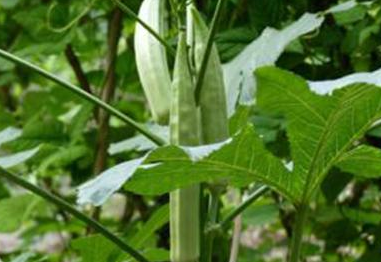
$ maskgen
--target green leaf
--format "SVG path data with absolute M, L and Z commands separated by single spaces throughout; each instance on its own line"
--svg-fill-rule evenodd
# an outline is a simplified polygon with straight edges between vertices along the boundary
M 40 200 L 29 194 L 24 194 L 26 195 L 21 195 L 8 198 L 0 200 L 0 214 L 2 214 L 0 217 L 0 232 L 10 232 L 15 231 L 20 228 L 22 224 L 28 217 L 31 213 L 36 205 Z
M 0 157 L 0 166 L 7 169 L 20 164 L 30 159 L 36 155 L 40 149 L 40 146 L 38 146 L 32 149 L 20 152 L 10 155 L 8 155 Z
M 272 28 L 266 28 L 258 38 L 251 43 L 236 57 L 231 61 L 223 65 L 225 85 L 227 89 L 226 92 L 228 104 L 228 112 L 230 117 L 233 114 L 237 103 L 239 101 L 244 104 L 253 101 L 256 88 L 256 84 L 252 73 L 255 69 L 262 66 L 274 64 L 288 44 L 299 37 L 320 27 L 325 18 L 315 14 L 304 14 L 303 16 L 293 23 L 281 30 L 277 30 Z
M 229 181 L 238 186 L 246 185 L 254 181 L 261 181 L 269 185 L 282 193 L 290 199 L 295 200 L 300 193 L 295 183 L 292 183 L 292 177 L 281 161 L 272 155 L 265 149 L 261 140 L 254 131 L 253 127 L 249 125 L 232 139 L 216 145 L 196 147 L 185 147 L 181 148 L 173 146 L 164 147 L 156 150 L 147 157 L 146 163 L 155 163 L 157 164 L 149 168 L 139 169 L 131 179 L 126 183 L 125 188 L 133 192 L 150 195 L 162 194 L 173 190 L 179 188 L 206 181 L 213 182 L 220 181 Z
M 8 127 L 0 132 L 0 146 L 3 144 L 14 140 L 21 136 L 22 132 L 21 130 L 13 127 Z
M 56 152 L 52 154 L 43 160 L 39 166 L 38 170 L 43 174 L 50 168 L 55 168 L 64 167 L 85 156 L 90 153 L 90 149 L 83 145 L 77 145 L 75 146 L 71 146 L 63 148 L 61 148 Z
M 139 152 L 145 151 L 157 148 L 157 145 L 141 134 L 136 136 L 116 143 L 112 143 L 109 147 L 108 152 L 111 156 L 119 153 L 135 150 Z M 163 126 L 155 124 L 148 124 L 147 127 L 150 131 L 156 134 L 161 137 L 167 141 L 169 141 L 169 130 L 168 126 Z
M 309 84 L 311 90 L 318 94 L 324 95 L 327 94 L 332 94 L 333 90 L 339 89 L 350 84 L 357 83 L 367 83 L 376 85 L 381 86 L 381 69 L 371 72 L 366 72 L 356 73 L 344 76 L 344 77 L 333 80 L 315 81 L 310 81 Z
M 381 89 L 375 86 L 367 84 L 354 84 L 336 91 L 332 96 L 320 96 L 310 91 L 308 85 L 302 78 L 283 70 L 272 67 L 264 67 L 256 71 L 258 86 L 258 105 L 262 108 L 271 112 L 284 114 L 287 119 L 287 131 L 291 146 L 291 153 L 294 164 L 293 176 L 294 182 L 303 187 L 303 194 L 298 201 L 307 201 L 311 195 L 319 185 L 333 165 L 352 147 L 357 139 L 361 138 L 374 122 L 381 117 Z
M 162 206 L 157 210 L 153 213 L 149 220 L 144 224 L 142 228 L 140 228 L 138 232 L 130 241 L 136 249 L 137 248 L 141 248 L 146 242 L 150 236 L 167 223 L 169 222 L 169 204 Z
M 121 255 L 121 251 L 117 249 L 113 243 L 106 239 L 102 236 L 98 235 L 92 235 L 94 236 L 89 236 L 81 238 L 74 240 L 71 244 L 74 249 L 79 251 L 83 262 L 113 262 L 118 261 L 118 257 Z
M 381 150 L 370 146 L 362 145 L 346 153 L 341 157 L 336 165 L 343 171 L 346 172 L 351 173 L 358 176 L 366 178 L 376 178 L 381 177 Z
M 94 179 L 89 181 L 82 185 L 78 189 L 78 199 L 77 201 L 79 205 L 90 204 L 97 206 L 104 204 L 107 199 L 115 192 L 120 189 L 123 185 L 134 173 L 139 166 L 144 161 L 145 157 L 136 159 L 125 162 L 115 166 L 107 170 L 99 175 Z

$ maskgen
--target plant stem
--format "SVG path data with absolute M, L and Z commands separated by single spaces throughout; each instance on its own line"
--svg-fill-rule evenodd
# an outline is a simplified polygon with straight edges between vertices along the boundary
M 199 105 L 200 97 L 204 79 L 209 60 L 210 54 L 212 50 L 215 35 L 217 31 L 217 26 L 220 19 L 220 17 L 222 13 L 223 6 L 226 0 L 219 0 L 212 20 L 207 40 L 207 42 L 204 54 L 202 60 L 200 68 L 197 75 L 195 87 L 195 97 L 196 105 Z
M 91 227 L 97 232 L 101 234 L 106 238 L 112 242 L 122 250 L 129 254 L 135 259 L 140 262 L 150 262 L 146 258 L 127 244 L 120 238 L 111 232 L 106 228 L 98 222 L 89 217 L 85 214 L 78 210 L 69 203 L 61 198 L 32 184 L 20 177 L 16 175 L 11 173 L 4 169 L 0 167 L 0 176 L 1 176 L 23 188 L 28 190 L 59 207 L 72 215 L 78 219 Z
M 212 186 L 211 191 L 211 195 L 208 214 L 209 217 L 208 222 L 210 230 L 207 230 L 206 235 L 204 251 L 204 255 L 203 262 L 212 262 L 213 249 L 213 245 L 216 233 L 216 230 L 213 230 L 216 225 L 217 225 L 219 212 L 219 204 L 221 192 L 222 187 L 221 189 L 217 184 L 216 186 Z
M 90 94 L 92 94 L 91 87 L 80 62 L 79 59 L 75 53 L 71 44 L 68 44 L 65 49 L 65 55 L 68 61 L 71 66 L 78 81 L 78 82 L 83 89 Z
M 301 260 L 301 253 L 302 249 L 303 237 L 304 226 L 307 218 L 308 210 L 308 206 L 307 204 L 303 204 L 297 207 L 296 218 L 294 225 L 293 233 L 290 247 L 289 252 L 288 262 L 300 262 Z
M 134 19 L 135 20 L 143 27 L 154 37 L 165 47 L 171 56 L 175 57 L 176 53 L 176 52 L 169 43 L 165 40 L 154 30 L 144 21 L 139 18 L 131 9 L 122 2 L 119 0 L 112 0 L 114 3 L 116 5 L 124 12 Z
M 269 188 L 266 186 L 261 186 L 256 190 L 244 201 L 236 208 L 225 217 L 222 222 L 219 223 L 220 227 L 220 228 L 225 229 L 229 224 L 232 221 L 247 208 L 255 201 L 269 191 Z
M 92 95 L 80 88 L 66 81 L 61 79 L 54 75 L 8 52 L 0 49 L 0 57 L 19 65 L 23 66 L 60 85 L 65 88 L 78 95 L 82 98 L 97 105 L 112 115 L 118 118 L 124 122 L 130 125 L 138 131 L 156 144 L 161 146 L 165 144 L 164 140 L 148 130 L 142 125 L 136 122 L 132 119 L 115 108 L 104 102 L 100 99 Z
M 108 43 L 107 54 L 106 77 L 102 89 L 101 98 L 104 102 L 108 104 L 111 102 L 114 95 L 117 81 L 115 71 L 117 56 L 118 49 L 118 45 L 122 30 L 122 13 L 119 8 L 115 8 L 111 13 L 108 26 Z M 98 117 L 98 124 L 99 128 L 97 136 L 97 150 L 94 168 L 95 175 L 97 175 L 103 171 L 106 167 L 107 157 L 107 151 L 109 144 L 108 135 L 109 137 L 109 122 L 110 116 L 107 111 L 100 109 L 97 115 Z

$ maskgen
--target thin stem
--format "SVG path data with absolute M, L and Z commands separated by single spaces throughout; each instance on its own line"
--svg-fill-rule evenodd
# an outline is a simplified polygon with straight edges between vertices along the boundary
M 68 61 L 71 66 L 80 86 L 87 92 L 92 95 L 91 87 L 80 62 L 79 59 L 75 53 L 71 44 L 68 44 L 65 49 L 65 55 Z
M 11 173 L 4 169 L 0 167 L 0 176 L 1 176 L 23 188 L 28 190 L 59 207 L 72 215 L 81 221 L 85 223 L 91 227 L 97 232 L 101 234 L 106 238 L 112 242 L 122 250 L 129 254 L 135 259 L 140 262 L 150 262 L 137 251 L 124 242 L 123 240 L 111 232 L 106 228 L 98 222 L 89 217 L 85 214 L 78 210 L 69 203 L 61 198 L 32 184 L 20 177 L 16 175 Z
M 124 12 L 134 19 L 135 20 L 143 27 L 154 37 L 165 47 L 170 54 L 171 56 L 175 57 L 176 53 L 176 52 L 169 43 L 165 40 L 154 30 L 144 21 L 137 16 L 130 8 L 119 0 L 112 0 L 114 3 L 116 5 Z
M 303 239 L 303 235 L 304 227 L 306 220 L 308 212 L 308 205 L 304 204 L 303 204 L 297 208 L 296 219 L 294 226 L 292 238 L 290 247 L 289 252 L 288 262 L 300 262 L 301 260 L 301 255 Z
M 222 229 L 226 228 L 229 224 L 232 221 L 247 208 L 255 201 L 269 191 L 269 188 L 266 186 L 262 186 L 256 190 L 244 201 L 236 208 L 226 216 L 220 224 L 219 224 Z
M 212 50 L 214 38 L 217 31 L 218 22 L 219 22 L 223 7 L 226 0 L 219 0 L 211 23 L 209 34 L 208 33 L 207 43 L 203 57 L 200 68 L 197 75 L 195 89 L 195 100 L 197 105 L 199 105 L 202 87 L 206 72 L 206 71 L 208 64 L 210 55 Z
M 61 79 L 54 75 L 14 55 L 4 50 L 0 49 L 0 57 L 17 64 L 28 68 L 33 71 L 50 80 L 58 84 L 74 93 L 78 95 L 82 98 L 97 105 L 112 115 L 116 117 L 135 128 L 138 131 L 156 144 L 161 146 L 165 144 L 165 141 L 151 132 L 142 125 L 136 122 L 132 119 L 115 108 L 104 102 L 100 99 L 92 95 L 80 88 L 66 81 Z
M 202 259 L 203 262 L 212 262 L 213 249 L 213 245 L 216 234 L 216 230 L 212 230 L 217 225 L 219 212 L 219 200 L 221 192 L 221 188 L 218 186 L 216 186 L 211 189 L 211 194 L 209 207 L 208 216 L 209 217 L 207 225 L 209 226 L 207 229 L 205 242 L 204 253 L 203 251 L 204 256 Z

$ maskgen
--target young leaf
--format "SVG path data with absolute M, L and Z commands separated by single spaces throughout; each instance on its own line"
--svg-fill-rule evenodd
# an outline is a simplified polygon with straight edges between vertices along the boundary
M 339 90 L 331 96 L 324 97 L 315 94 L 310 91 L 307 84 L 302 78 L 283 70 L 272 67 L 264 67 L 256 71 L 258 86 L 258 105 L 271 112 L 284 114 L 287 119 L 287 131 L 291 146 L 291 151 L 294 164 L 293 176 L 297 183 L 303 185 L 303 194 L 299 201 L 307 201 L 333 165 L 339 160 L 341 156 L 353 146 L 355 141 L 361 137 L 373 123 L 381 117 L 381 91 L 378 87 L 367 84 L 355 84 Z

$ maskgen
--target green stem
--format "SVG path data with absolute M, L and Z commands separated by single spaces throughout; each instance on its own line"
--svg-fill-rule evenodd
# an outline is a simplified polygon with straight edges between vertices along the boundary
M 0 57 L 19 65 L 26 67 L 33 71 L 67 89 L 76 94 L 82 98 L 97 105 L 104 110 L 110 114 L 118 118 L 124 122 L 130 125 L 142 134 L 152 141 L 158 145 L 164 145 L 165 141 L 151 132 L 142 125 L 136 122 L 132 119 L 115 108 L 111 106 L 95 96 L 92 95 L 80 88 L 40 68 L 35 65 L 28 62 L 4 50 L 0 49 Z
M 0 167 L 0 176 L 1 176 L 23 188 L 28 190 L 61 208 L 89 226 L 99 233 L 112 242 L 122 250 L 129 254 L 135 259 L 140 262 L 150 262 L 146 258 L 142 256 L 139 252 L 135 250 L 127 244 L 120 238 L 111 232 L 106 228 L 98 222 L 89 217 L 83 213 L 61 198 L 46 191 L 32 184 L 20 177 L 16 175 L 11 173 Z
M 138 17 L 131 9 L 119 0 L 112 0 L 114 3 L 116 5 L 124 12 L 134 19 L 135 20 L 143 27 L 154 37 L 165 47 L 170 54 L 171 56 L 175 57 L 176 53 L 176 52 L 168 42 L 166 41 L 154 30 L 145 22 Z
M 208 228 L 206 229 L 205 244 L 204 251 L 203 262 L 212 262 L 213 249 L 213 245 L 216 234 L 216 230 L 213 230 L 217 224 L 218 220 L 219 210 L 219 203 L 221 192 L 222 187 L 221 189 L 218 185 L 213 187 L 211 190 L 211 195 L 208 214 L 209 217 L 208 222 Z
M 256 190 L 244 201 L 236 208 L 231 212 L 219 223 L 219 227 L 223 229 L 227 227 L 231 221 L 232 221 L 247 208 L 255 201 L 269 191 L 269 188 L 266 186 L 262 186 Z
M 210 54 L 212 50 L 214 38 L 217 31 L 217 26 L 220 19 L 220 17 L 222 13 L 223 6 L 226 0 L 219 0 L 212 20 L 209 32 L 207 39 L 207 43 L 203 57 L 201 63 L 200 69 L 198 72 L 196 80 L 195 89 L 195 100 L 197 105 L 199 105 L 200 97 L 204 79 L 209 60 Z
M 301 253 L 302 249 L 303 239 L 304 226 L 307 218 L 308 210 L 308 206 L 307 204 L 303 204 L 297 207 L 296 219 L 294 224 L 294 228 L 292 233 L 292 237 L 289 254 L 288 262 L 300 262 L 301 260 Z

